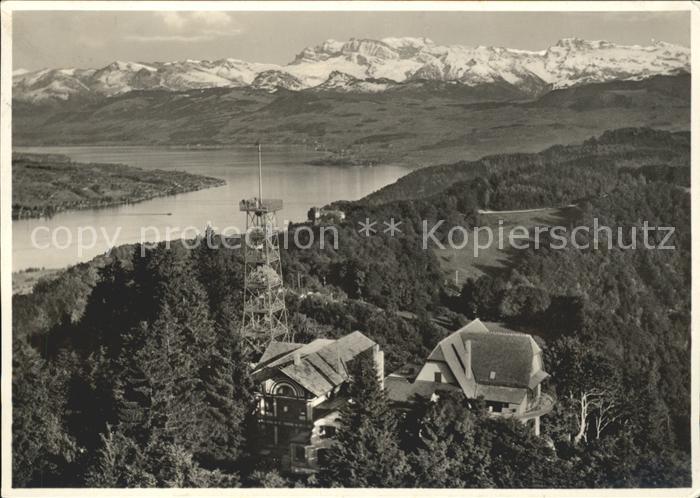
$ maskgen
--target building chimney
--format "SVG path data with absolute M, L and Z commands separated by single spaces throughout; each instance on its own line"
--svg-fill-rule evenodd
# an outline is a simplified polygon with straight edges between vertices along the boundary
M 293 356 L 294 365 L 296 366 L 300 366 L 301 364 L 300 352 L 295 352 Z
M 384 352 L 380 349 L 378 345 L 375 344 L 373 347 L 375 366 L 376 367 L 381 389 L 384 390 Z
M 465 340 L 465 357 L 464 361 L 465 367 L 465 372 L 467 379 L 471 379 L 472 377 L 471 357 L 472 351 L 471 344 L 471 340 Z

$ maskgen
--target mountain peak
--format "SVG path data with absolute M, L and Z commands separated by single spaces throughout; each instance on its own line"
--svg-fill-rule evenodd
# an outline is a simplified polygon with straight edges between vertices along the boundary
M 251 84 L 251 87 L 270 92 L 274 92 L 281 88 L 289 90 L 299 90 L 303 87 L 303 83 L 297 78 L 286 72 L 278 70 L 268 70 L 259 72 Z
M 59 86 L 61 97 L 93 94 L 110 96 L 134 90 L 162 89 L 179 90 L 213 87 L 237 87 L 250 86 L 275 92 L 278 87 L 299 90 L 315 87 L 341 89 L 360 92 L 374 92 L 394 88 L 397 83 L 420 80 L 447 82 L 468 86 L 477 86 L 486 84 L 511 85 L 519 92 L 534 96 L 549 88 L 562 88 L 584 84 L 690 72 L 690 48 L 654 40 L 650 46 L 620 45 L 602 40 L 585 40 L 577 37 L 563 38 L 547 49 L 538 51 L 489 46 L 439 45 L 426 37 L 386 37 L 381 39 L 351 38 L 345 42 L 329 38 L 317 45 L 304 48 L 291 63 L 282 66 L 232 59 L 142 63 L 118 60 L 101 69 L 49 70 L 14 74 L 15 99 L 53 98 Z
M 599 40 L 586 40 L 576 37 L 572 37 L 570 38 L 563 38 L 558 41 L 555 45 L 557 47 L 582 50 L 580 49 L 593 49 L 602 48 L 608 46 L 613 46 L 610 42 Z
M 384 37 L 380 41 L 389 46 L 395 49 L 399 49 L 408 47 L 415 48 L 423 48 L 429 45 L 433 45 L 436 44 L 430 39 L 425 37 Z
M 143 69 L 150 71 L 155 71 L 156 69 L 150 66 L 141 63 L 135 62 L 116 60 L 104 68 L 102 70 L 119 71 L 139 71 Z
M 357 80 L 354 76 L 337 70 L 332 71 L 327 79 L 324 83 L 328 85 L 333 84 L 344 84 L 351 83 Z
M 341 51 L 345 54 L 355 54 L 366 57 L 376 57 L 384 59 L 395 59 L 399 58 L 398 54 L 388 45 L 382 41 L 370 39 L 358 39 L 352 38 L 344 44 Z

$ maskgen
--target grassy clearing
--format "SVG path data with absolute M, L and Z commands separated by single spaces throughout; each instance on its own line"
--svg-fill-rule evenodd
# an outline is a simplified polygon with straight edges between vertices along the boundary
M 479 227 L 490 227 L 493 235 L 493 241 L 490 245 L 487 230 L 473 230 L 469 232 L 468 244 L 462 249 L 446 247 L 442 249 L 437 248 L 434 252 L 438 258 L 446 279 L 460 287 L 467 278 L 477 278 L 484 274 L 494 274 L 512 266 L 517 256 L 517 250 L 510 248 L 507 238 L 511 229 L 517 226 L 522 226 L 530 230 L 538 226 L 565 225 L 577 215 L 577 207 L 565 207 L 561 208 L 546 208 L 517 212 L 513 211 L 493 212 L 479 215 Z M 502 219 L 503 231 L 503 248 L 499 247 L 498 238 L 499 223 Z M 475 255 L 475 236 L 480 247 Z

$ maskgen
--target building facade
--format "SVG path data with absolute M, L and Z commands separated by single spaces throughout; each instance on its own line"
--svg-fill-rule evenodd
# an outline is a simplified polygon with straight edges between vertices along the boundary
M 283 469 L 298 473 L 312 473 L 318 469 L 319 459 L 323 459 L 323 453 L 331 444 L 337 428 L 340 409 L 346 401 L 342 388 L 348 378 L 348 363 L 361 354 L 372 354 L 383 383 L 383 353 L 376 344 L 360 332 L 356 331 L 337 339 L 317 339 L 308 344 L 271 342 L 255 368 L 253 378 L 257 385 L 257 413 L 258 427 L 263 438 L 261 452 L 277 457 Z
M 540 434 L 540 417 L 550 412 L 555 402 L 551 396 L 542 392 L 541 384 L 549 375 L 544 369 L 541 349 L 530 335 L 508 330 L 496 324 L 486 324 L 476 319 L 439 342 L 428 357 L 423 365 L 405 368 L 388 376 L 385 381 L 387 393 L 392 401 L 400 405 L 410 404 L 418 396 L 433 398 L 443 391 L 460 391 L 468 399 L 483 399 L 489 412 L 495 416 L 512 417 L 531 425 L 536 435 Z

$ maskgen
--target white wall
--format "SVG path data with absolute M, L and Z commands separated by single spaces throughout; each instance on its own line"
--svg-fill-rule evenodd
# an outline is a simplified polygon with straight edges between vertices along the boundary
M 446 363 L 442 362 L 430 361 L 429 359 L 423 366 L 415 379 L 417 380 L 435 382 L 434 373 L 439 371 L 442 375 L 442 382 L 445 383 L 456 384 L 456 380 Z

